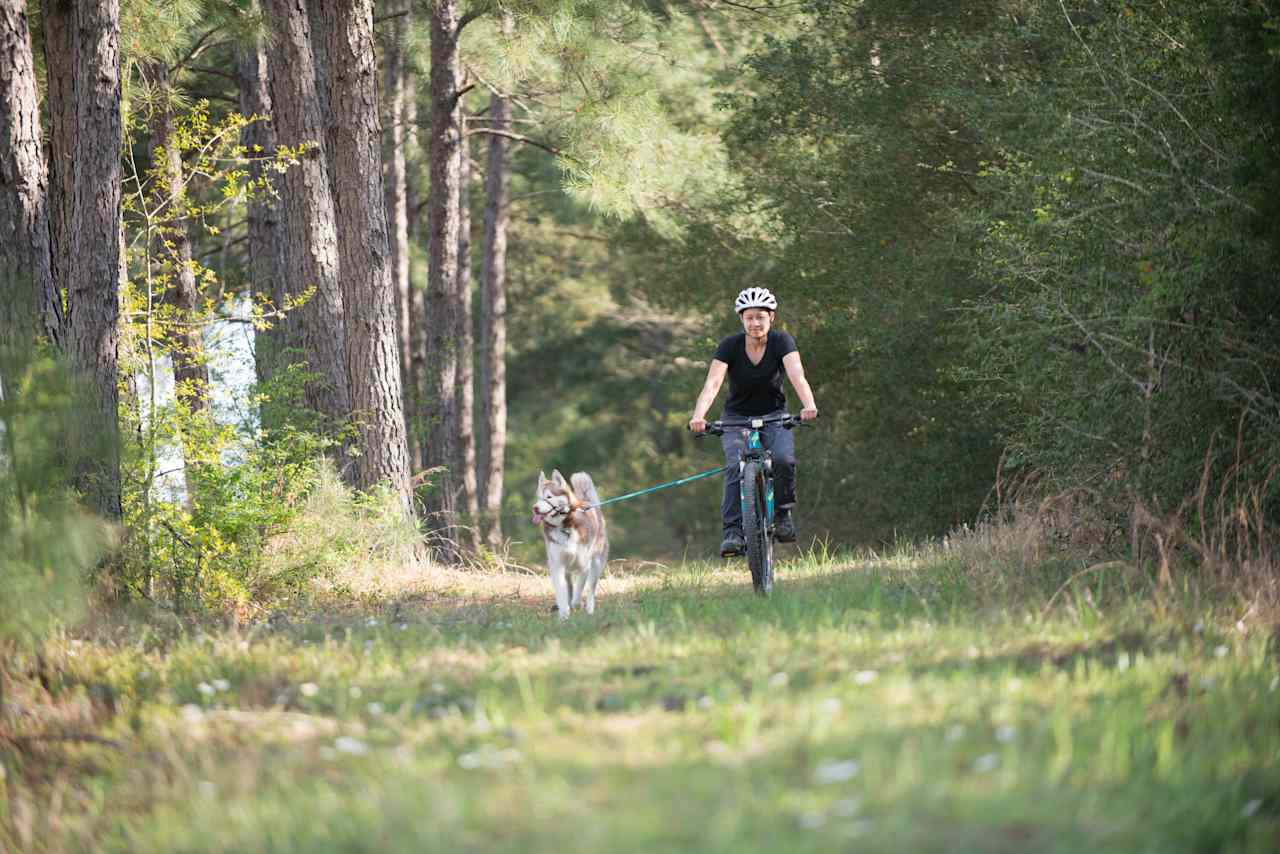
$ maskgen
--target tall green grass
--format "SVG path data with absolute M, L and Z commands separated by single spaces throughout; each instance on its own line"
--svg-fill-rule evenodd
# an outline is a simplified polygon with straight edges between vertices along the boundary
M 63 673 L 58 702 L 93 710 L 93 686 L 110 686 L 114 709 L 80 719 L 116 746 L 88 743 L 6 749 L 0 849 L 22 851 L 828 851 L 1273 851 L 1280 836 L 1280 679 L 1265 623 L 1220 604 L 1156 597 L 1098 572 L 1064 584 L 1079 567 L 1050 562 L 1024 572 L 1015 594 L 975 583 L 973 563 L 953 550 L 904 550 L 888 555 L 813 554 L 783 563 L 774 597 L 757 598 L 741 565 L 693 563 L 629 576 L 625 591 L 603 596 L 596 614 L 560 624 L 541 601 L 498 595 L 501 577 L 481 576 L 431 597 L 391 597 L 271 627 L 194 630 L 126 620 L 49 646 Z

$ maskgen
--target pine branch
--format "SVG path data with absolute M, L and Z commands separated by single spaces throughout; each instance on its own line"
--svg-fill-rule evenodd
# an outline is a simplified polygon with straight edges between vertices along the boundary
M 496 129 L 476 127 L 467 130 L 466 135 L 481 134 L 497 136 L 523 143 L 542 149 L 558 157 L 577 163 L 581 162 L 561 149 L 554 146 L 526 136 Z

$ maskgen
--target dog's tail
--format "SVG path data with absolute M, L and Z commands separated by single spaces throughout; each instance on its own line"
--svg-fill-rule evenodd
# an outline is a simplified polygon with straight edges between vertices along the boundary
M 570 483 L 575 496 L 586 504 L 594 506 L 600 503 L 600 499 L 593 481 L 589 474 L 585 472 L 576 472 L 571 476 Z

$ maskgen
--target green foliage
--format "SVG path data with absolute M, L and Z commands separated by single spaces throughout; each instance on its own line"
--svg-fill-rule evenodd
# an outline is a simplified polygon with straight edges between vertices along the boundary
M 1014 460 L 1049 474 L 1057 485 L 1080 484 L 1173 507 L 1195 492 L 1213 435 L 1239 437 L 1256 480 L 1280 460 L 1270 438 L 1280 426 L 1280 401 L 1273 392 L 1280 370 L 1274 268 L 1278 248 L 1260 200 L 1275 196 L 1274 145 L 1278 117 L 1259 101 L 1256 79 L 1276 80 L 1276 61 L 1263 50 L 1264 14 L 1250 3 L 1219 2 L 1149 7 L 1103 2 L 1072 16 L 1050 3 L 1031 6 L 1008 36 L 1021 59 L 1006 66 L 998 101 L 1005 115 L 1030 118 L 1025 130 L 1002 124 L 989 107 L 982 129 L 1001 145 L 977 170 L 985 201 L 971 222 L 983 277 L 993 285 L 974 305 L 968 376 L 976 379 L 1007 436 Z M 1235 463 L 1241 448 L 1219 439 L 1210 465 L 1218 472 Z
M 71 481 L 66 450 L 76 435 L 83 406 L 89 405 L 66 368 L 47 353 L 17 354 L 7 346 L 0 346 L 0 499 L 0 610 L 0 647 L 15 642 L 23 645 L 41 640 L 53 626 L 74 621 L 83 611 L 92 570 L 115 537 L 107 525 L 83 511 L 65 485 Z
M 533 91 L 538 106 L 535 116 L 547 143 L 557 146 L 565 190 L 587 207 L 613 217 L 644 215 L 666 233 L 678 233 L 678 223 L 668 209 L 698 203 L 715 196 L 725 178 L 722 147 L 705 119 L 691 104 L 707 103 L 708 70 L 684 66 L 683 57 L 692 51 L 692 23 L 686 20 L 658 22 L 632 3 L 611 1 L 518 5 L 505 9 L 511 16 L 505 24 L 499 15 L 478 19 L 464 31 L 462 48 L 483 79 L 502 92 Z
M 124 514 L 128 535 L 121 555 L 123 583 L 132 591 L 183 610 L 196 607 L 242 611 L 298 595 L 317 572 L 316 561 L 278 562 L 269 570 L 261 563 L 269 542 L 302 516 L 307 497 L 321 480 L 320 459 L 341 437 L 305 406 L 303 388 L 314 377 L 287 352 L 269 382 L 255 391 L 250 410 L 237 420 L 218 415 L 210 404 L 210 389 L 179 385 L 168 400 L 159 393 L 172 358 L 207 359 L 204 344 L 187 345 L 185 331 L 195 328 L 200 342 L 225 315 L 265 330 L 307 299 L 305 293 L 278 307 L 259 296 L 244 317 L 246 301 L 221 297 L 222 282 L 213 269 L 173 252 L 177 237 L 198 234 L 217 239 L 221 221 L 255 195 L 271 193 L 270 177 L 288 168 L 304 151 L 284 148 L 270 154 L 245 150 L 239 143 L 240 130 L 251 120 L 234 113 L 215 119 L 204 101 L 178 112 L 169 141 L 183 160 L 182 183 L 175 193 L 166 170 L 166 150 L 142 151 L 129 159 L 143 170 L 126 178 L 125 223 L 130 240 L 130 270 L 136 273 L 122 290 L 123 317 L 129 322 L 121 357 L 124 451 Z M 143 147 L 148 110 L 174 108 L 164 91 L 143 95 L 128 127 L 131 152 Z M 181 308 L 172 296 L 181 272 L 191 272 L 203 298 L 193 309 Z M 271 158 L 265 176 L 252 180 L 245 165 L 250 158 Z

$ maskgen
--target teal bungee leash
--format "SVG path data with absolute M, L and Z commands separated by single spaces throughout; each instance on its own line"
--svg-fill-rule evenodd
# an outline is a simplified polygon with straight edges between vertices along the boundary
M 590 509 L 602 507 L 606 505 L 654 492 L 659 490 L 676 486 L 722 473 L 726 467 L 722 466 L 674 481 L 661 484 L 637 491 L 618 496 L 593 504 L 586 505 L 584 509 Z

